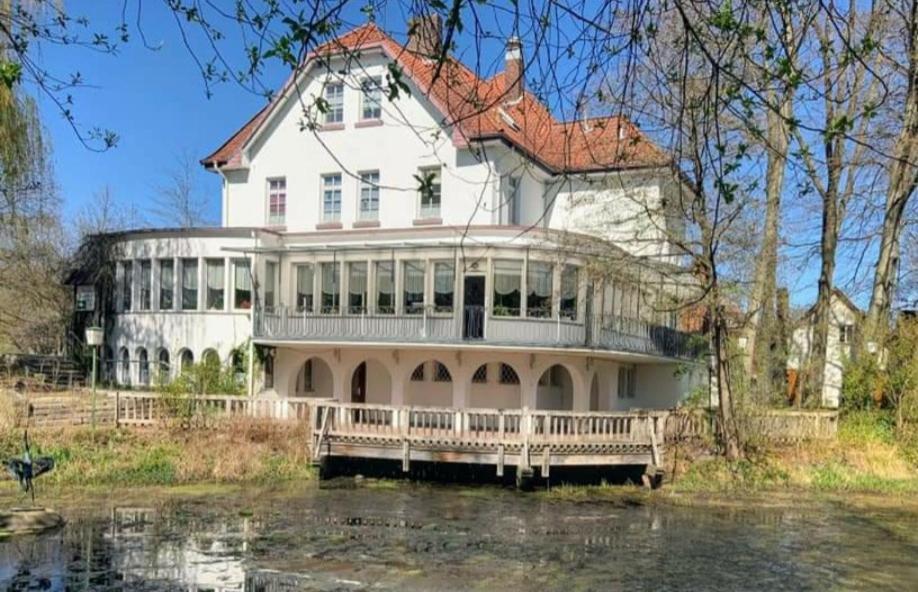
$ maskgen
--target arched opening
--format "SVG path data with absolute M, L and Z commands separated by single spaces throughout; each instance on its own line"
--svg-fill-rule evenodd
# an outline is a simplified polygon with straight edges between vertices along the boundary
M 537 386 L 537 408 L 549 410 L 573 410 L 573 381 L 570 373 L 563 365 L 557 364 L 545 370 L 539 380 Z
M 350 401 L 356 403 L 379 404 L 391 404 L 391 378 L 388 370 L 382 363 L 376 360 L 371 359 L 360 363 L 353 372 L 351 379 Z
M 126 347 L 121 347 L 119 355 L 119 359 L 120 363 L 119 368 L 119 376 L 118 381 L 124 385 L 131 385 L 131 368 L 130 353 Z
M 150 372 L 147 350 L 142 347 L 137 349 L 136 354 L 138 365 L 138 381 L 140 385 L 147 386 L 150 384 Z
M 334 394 L 333 374 L 329 365 L 320 358 L 312 357 L 302 363 L 296 376 L 292 390 L 295 395 L 302 397 L 333 398 Z
M 102 348 L 101 371 L 101 377 L 103 381 L 110 383 L 116 381 L 116 361 L 114 358 L 114 352 L 110 346 L 107 345 Z
M 179 354 L 179 368 L 181 372 L 188 370 L 194 363 L 194 357 L 192 352 L 188 349 L 182 349 Z
M 405 384 L 404 401 L 407 405 L 448 407 L 452 405 L 453 387 L 451 374 L 446 365 L 436 360 L 428 360 L 418 365 L 414 368 Z
M 218 368 L 221 364 L 220 358 L 218 353 L 213 349 L 206 349 L 202 355 L 202 360 L 203 364 L 209 368 Z
M 483 364 L 476 369 L 472 376 L 469 391 L 469 407 L 480 408 L 516 409 L 522 407 L 522 389 L 519 375 L 513 367 L 505 363 L 496 362 Z
M 590 392 L 590 411 L 599 411 L 600 409 L 599 384 L 598 373 L 594 373 L 591 383 Z
M 164 348 L 161 348 L 158 353 L 157 359 L 158 365 L 158 381 L 160 384 L 164 384 L 168 383 L 170 376 L 170 356 L 168 350 Z

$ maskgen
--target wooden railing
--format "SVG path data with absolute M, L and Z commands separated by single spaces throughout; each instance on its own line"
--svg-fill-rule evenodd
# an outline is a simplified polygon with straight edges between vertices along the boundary
M 191 416 L 201 416 L 209 418 L 248 417 L 262 419 L 303 421 L 309 418 L 309 409 L 310 399 L 300 398 L 255 399 L 241 396 L 219 395 L 190 396 L 179 398 L 171 398 L 155 393 L 124 393 L 116 391 L 108 395 L 115 400 L 115 420 L 118 425 L 153 425 L 177 416 L 177 410 L 181 409 L 181 414 Z
M 790 442 L 834 439 L 837 435 L 839 415 L 837 411 L 827 410 L 758 410 L 738 418 L 743 433 L 750 437 L 756 437 L 771 441 Z M 677 441 L 713 437 L 719 429 L 715 414 L 709 410 L 682 409 L 666 412 L 664 432 L 667 441 Z

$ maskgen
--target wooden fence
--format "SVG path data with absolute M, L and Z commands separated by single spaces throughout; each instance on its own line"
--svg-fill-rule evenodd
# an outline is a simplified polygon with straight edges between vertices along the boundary
M 772 441 L 785 442 L 834 439 L 837 435 L 839 415 L 837 411 L 821 410 L 762 410 L 738 419 L 744 433 Z M 706 410 L 674 410 L 666 414 L 664 432 L 666 441 L 673 442 L 707 438 L 711 438 L 719 429 L 713 412 Z
M 306 421 L 309 416 L 309 408 L 310 400 L 306 398 L 271 398 L 255 399 L 242 396 L 218 395 L 207 395 L 172 398 L 153 393 L 125 393 L 117 391 L 106 395 L 115 401 L 115 424 L 120 425 L 147 426 L 178 417 L 217 419 L 233 417 L 246 417 L 284 421 Z

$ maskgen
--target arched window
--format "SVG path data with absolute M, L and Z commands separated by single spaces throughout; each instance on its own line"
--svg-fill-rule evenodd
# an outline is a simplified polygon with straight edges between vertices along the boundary
M 138 380 L 141 385 L 149 385 L 150 381 L 149 368 L 149 363 L 147 351 L 144 347 L 137 350 L 138 368 Z
M 120 359 L 119 380 L 120 383 L 126 385 L 130 385 L 131 381 L 131 364 L 129 350 L 125 347 L 121 347 L 119 358 Z
M 180 354 L 180 370 L 184 371 L 191 367 L 194 363 L 194 357 L 192 352 L 188 349 L 184 349 Z
M 168 350 L 164 348 L 159 350 L 158 359 L 158 375 L 160 384 L 164 384 L 169 381 L 170 371 L 170 358 Z
M 202 359 L 204 364 L 210 367 L 219 367 L 221 363 L 219 355 L 214 349 L 208 349 L 203 352 Z

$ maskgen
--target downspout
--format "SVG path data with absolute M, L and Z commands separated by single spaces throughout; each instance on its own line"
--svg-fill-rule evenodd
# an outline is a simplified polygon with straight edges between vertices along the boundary
M 255 334 L 255 319 L 257 312 L 258 301 L 255 286 L 253 265 L 254 259 L 254 250 L 257 245 L 258 238 L 257 231 L 253 231 L 253 253 L 250 257 L 249 262 L 249 266 L 250 280 L 252 288 L 252 305 L 250 317 L 250 334 L 248 358 L 248 397 L 254 398 L 254 364 L 255 346 L 254 342 Z M 234 269 L 234 289 L 235 287 L 235 267 Z

